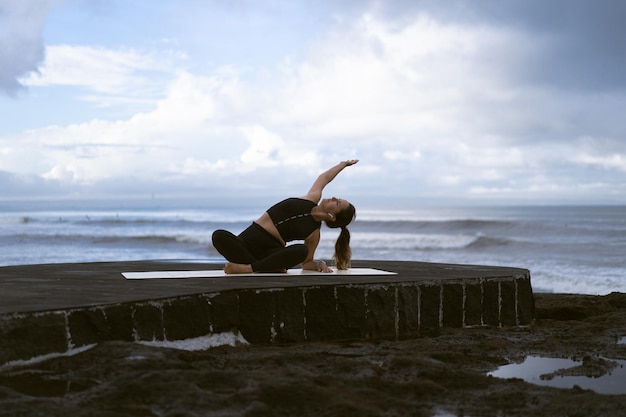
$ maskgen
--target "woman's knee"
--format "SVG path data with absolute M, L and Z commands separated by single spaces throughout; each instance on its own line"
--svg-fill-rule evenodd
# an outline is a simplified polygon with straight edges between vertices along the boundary
M 225 230 L 220 229 L 216 230 L 212 233 L 212 242 L 214 243 L 222 241 L 230 235 L 231 233 Z

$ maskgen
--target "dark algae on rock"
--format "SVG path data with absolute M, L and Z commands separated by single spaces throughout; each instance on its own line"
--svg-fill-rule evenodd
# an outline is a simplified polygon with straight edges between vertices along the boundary
M 528 416 L 623 416 L 626 408 L 626 394 L 605 395 L 579 386 L 556 388 L 527 382 L 521 378 L 496 378 L 488 374 L 503 365 L 522 362 L 529 356 L 573 359 L 581 364 L 577 367 L 555 371 L 548 377 L 557 378 L 570 374 L 598 380 L 616 370 L 615 364 L 626 359 L 626 344 L 618 343 L 626 334 L 626 295 L 614 293 L 606 296 L 536 294 L 536 319 L 530 326 L 500 327 L 443 328 L 437 334 L 401 341 L 377 340 L 329 343 L 305 343 L 265 346 L 241 344 L 191 351 L 127 342 L 104 342 L 76 355 L 5 368 L 0 371 L 0 416 L 7 416 L 239 416 Z

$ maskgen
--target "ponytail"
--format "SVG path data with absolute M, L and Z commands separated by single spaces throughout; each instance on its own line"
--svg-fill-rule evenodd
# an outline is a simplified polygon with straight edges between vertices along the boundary
M 337 213 L 335 222 L 326 222 L 327 226 L 331 228 L 341 228 L 341 231 L 335 243 L 335 252 L 333 256 L 333 259 L 338 270 L 345 270 L 350 268 L 350 262 L 352 254 L 350 246 L 350 233 L 346 226 L 356 217 L 356 212 L 353 205 L 349 203 L 349 207 Z
M 345 227 L 341 227 L 341 231 L 336 241 L 335 246 L 335 252 L 333 258 L 336 266 L 338 270 L 345 270 L 350 267 L 350 263 L 352 252 L 350 246 L 350 234 L 349 230 Z

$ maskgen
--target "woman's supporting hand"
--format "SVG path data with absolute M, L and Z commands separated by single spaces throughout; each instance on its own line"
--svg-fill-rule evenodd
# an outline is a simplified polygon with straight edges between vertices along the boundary
M 331 273 L 334 271 L 328 267 L 325 261 L 322 260 L 317 263 L 317 268 L 318 272 Z

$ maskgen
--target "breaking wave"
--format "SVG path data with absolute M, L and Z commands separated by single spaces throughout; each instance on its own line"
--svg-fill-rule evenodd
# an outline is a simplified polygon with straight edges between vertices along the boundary
M 541 288 L 564 292 L 585 288 L 587 292 L 626 291 L 626 258 L 622 255 L 626 243 L 626 209 L 619 207 L 519 207 L 515 208 L 461 208 L 445 210 L 436 209 L 360 210 L 356 222 L 350 225 L 353 259 L 397 260 L 518 266 L 530 269 L 534 284 Z M 211 245 L 212 231 L 223 228 L 238 233 L 247 227 L 259 214 L 258 210 L 225 208 L 158 210 L 31 210 L 2 209 L 0 204 L 0 244 L 3 248 L 0 265 L 12 265 L 57 262 L 85 262 L 109 260 L 166 259 L 194 259 L 223 260 Z M 322 237 L 315 256 L 321 259 L 331 259 L 338 230 L 322 227 Z

